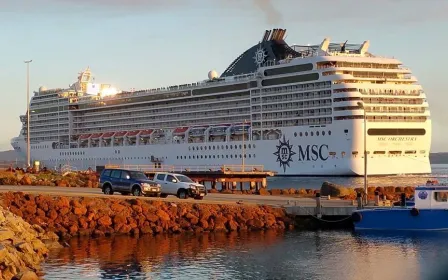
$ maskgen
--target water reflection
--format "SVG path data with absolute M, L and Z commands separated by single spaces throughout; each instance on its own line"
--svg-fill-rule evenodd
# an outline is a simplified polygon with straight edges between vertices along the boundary
M 320 189 L 322 182 L 327 181 L 343 185 L 355 187 L 363 187 L 364 181 L 363 177 L 268 177 L 268 188 L 301 188 Z M 448 182 L 448 164 L 434 164 L 432 167 L 432 174 L 426 175 L 404 175 L 382 176 L 369 176 L 369 186 L 413 186 L 425 184 L 428 179 L 436 179 L 442 182 Z
M 318 280 L 322 279 L 349 280 L 400 280 L 427 279 L 434 267 L 447 257 L 448 247 L 444 242 L 448 234 L 439 233 L 417 234 L 375 233 L 355 234 L 343 231 L 307 232 L 295 232 L 281 233 L 272 231 L 263 233 L 258 232 L 242 234 L 209 234 L 198 236 L 179 235 L 175 236 L 145 236 L 138 239 L 124 236 L 98 239 L 82 238 L 69 240 L 71 247 L 52 251 L 49 261 L 43 266 L 46 274 L 45 279 L 216 279 L 297 279 Z

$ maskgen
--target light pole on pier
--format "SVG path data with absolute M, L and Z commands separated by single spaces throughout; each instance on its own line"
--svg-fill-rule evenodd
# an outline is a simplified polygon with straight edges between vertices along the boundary
M 367 136 L 366 117 L 366 110 L 363 102 L 359 102 L 357 103 L 360 108 L 363 109 L 363 116 L 364 136 L 363 138 L 364 142 L 364 185 L 365 203 L 367 206 L 368 202 L 368 196 L 367 177 Z
M 246 121 L 245 119 L 243 123 L 242 144 L 242 170 L 244 173 L 245 169 L 245 129 Z
M 30 95 L 29 97 L 30 93 L 29 88 L 30 88 L 29 83 L 29 67 L 32 60 L 28 60 L 23 62 L 26 64 L 27 64 L 27 74 L 26 78 L 27 88 L 27 131 L 27 167 L 29 167 L 31 166 L 30 161 Z

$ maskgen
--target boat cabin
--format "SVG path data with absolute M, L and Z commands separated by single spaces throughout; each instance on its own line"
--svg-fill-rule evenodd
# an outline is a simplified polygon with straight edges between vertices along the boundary
M 426 185 L 422 186 L 415 187 L 415 197 L 414 195 L 415 203 L 415 208 L 420 209 L 448 209 L 448 184 L 440 184 L 436 181 L 428 181 Z

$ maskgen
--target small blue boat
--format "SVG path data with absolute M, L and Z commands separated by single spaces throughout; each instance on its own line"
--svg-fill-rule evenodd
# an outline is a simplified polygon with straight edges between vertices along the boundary
M 353 212 L 352 216 L 355 230 L 402 230 L 423 231 L 448 230 L 448 185 L 440 184 L 436 181 L 428 181 L 427 185 L 415 187 L 414 201 L 411 203 L 403 201 L 404 206 L 388 208 L 377 208 L 357 210 Z

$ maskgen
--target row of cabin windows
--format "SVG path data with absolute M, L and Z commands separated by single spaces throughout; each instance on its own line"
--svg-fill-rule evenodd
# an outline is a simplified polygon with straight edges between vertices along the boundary
M 201 155 L 177 156 L 177 159 L 222 159 L 226 158 L 226 159 L 230 158 L 231 159 L 235 159 L 239 158 L 241 159 L 243 158 L 242 154 L 236 155 L 238 154 L 232 155 L 221 155 L 217 154 L 219 155 Z M 256 158 L 256 155 L 254 154 L 246 154 L 245 153 L 244 158 Z
M 220 145 L 214 146 L 203 146 L 193 147 L 189 147 L 188 150 L 198 151 L 201 150 L 215 150 L 223 149 L 221 150 L 227 149 L 225 150 L 232 149 L 242 149 L 242 145 L 241 144 L 239 145 L 224 145 L 218 146 Z M 254 144 L 250 144 L 246 145 L 245 143 L 244 148 L 245 149 L 250 148 L 248 149 L 256 148 L 256 145 Z
M 299 137 L 306 136 L 304 137 L 312 136 L 317 135 L 315 136 L 320 136 L 320 135 L 324 136 L 326 135 L 331 136 L 332 131 L 325 132 L 327 131 L 321 131 L 323 132 L 317 131 L 312 131 L 310 132 L 299 132 L 301 133 L 294 132 L 294 137 L 301 136 Z

